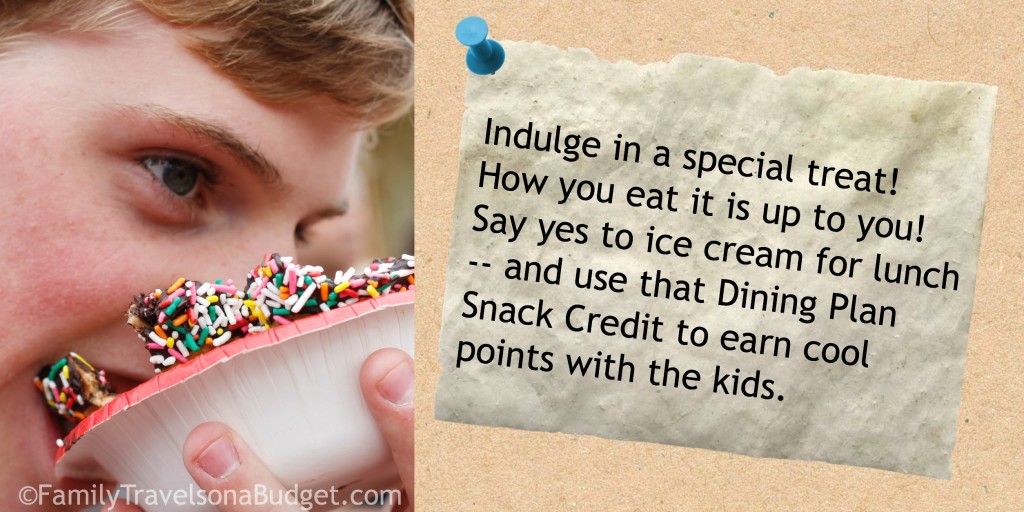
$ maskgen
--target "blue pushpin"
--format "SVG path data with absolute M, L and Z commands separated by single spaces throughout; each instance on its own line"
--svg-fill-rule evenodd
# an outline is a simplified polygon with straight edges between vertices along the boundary
M 496 41 L 487 38 L 488 30 L 486 22 L 480 17 L 472 16 L 462 20 L 456 27 L 456 37 L 461 44 L 469 47 L 466 57 L 466 62 L 470 71 L 479 75 L 487 75 L 494 74 L 503 64 L 505 56 L 503 47 Z

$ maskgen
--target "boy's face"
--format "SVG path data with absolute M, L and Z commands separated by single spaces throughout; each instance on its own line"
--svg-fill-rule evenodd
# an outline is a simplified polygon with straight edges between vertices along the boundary
M 237 280 L 267 252 L 296 253 L 296 227 L 309 225 L 338 207 L 358 139 L 353 124 L 337 118 L 323 101 L 276 107 L 253 98 L 185 47 L 184 33 L 151 17 L 115 33 L 63 36 L 39 35 L 0 61 L 0 199 L 0 261 L 5 269 L 0 284 L 0 350 L 5 354 L 0 372 L 0 437 L 7 447 L 0 475 L 1 504 L 12 499 L 21 485 L 52 481 L 55 441 L 59 434 L 31 381 L 38 368 L 72 349 L 107 371 L 119 392 L 153 375 L 148 355 L 125 320 L 124 311 L 135 293 L 169 285 L 178 275 L 201 280 L 223 277 Z

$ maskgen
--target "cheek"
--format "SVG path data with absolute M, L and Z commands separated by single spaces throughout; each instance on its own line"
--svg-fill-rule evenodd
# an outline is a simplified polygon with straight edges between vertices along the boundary
M 144 238 L 132 241 L 112 239 L 100 243 L 105 230 L 98 225 L 102 218 L 83 218 L 69 221 L 65 224 L 67 229 L 52 229 L 35 241 L 22 258 L 12 261 L 12 266 L 19 275 L 12 281 L 11 296 L 29 298 L 23 305 L 33 304 L 37 306 L 20 311 L 19 318 L 41 325 L 65 337 L 81 336 L 98 327 L 121 320 L 121 316 L 140 282 L 152 281 L 152 262 L 148 266 L 140 261 Z
M 7 246 L 2 252 L 10 272 L 13 296 L 34 297 L 34 301 L 73 315 L 97 307 L 98 299 L 117 290 L 136 276 L 131 275 L 141 266 L 136 264 L 144 255 L 144 236 L 128 236 L 124 231 L 125 213 L 114 205 L 100 206 L 98 198 L 88 199 L 90 191 L 83 186 L 73 195 L 65 196 L 58 193 L 60 186 L 55 186 L 53 190 L 24 199 L 23 204 L 12 216 L 14 220 L 1 229 Z M 73 181 L 70 177 L 57 175 L 53 178 L 55 183 Z
M 14 349 L 16 356 L 8 359 L 12 366 L 34 370 L 68 350 L 82 350 L 84 341 L 99 342 L 108 347 L 115 343 L 131 342 L 134 335 L 125 323 L 124 312 L 136 290 L 134 284 L 146 277 L 142 266 L 134 264 L 128 248 L 110 244 L 83 244 L 73 241 L 80 228 L 70 232 L 41 235 L 21 260 L 8 260 L 8 282 L 0 285 L 0 292 L 6 299 L 0 310 L 8 336 L 2 343 L 4 351 Z M 77 220 L 70 226 L 75 227 L 86 222 Z

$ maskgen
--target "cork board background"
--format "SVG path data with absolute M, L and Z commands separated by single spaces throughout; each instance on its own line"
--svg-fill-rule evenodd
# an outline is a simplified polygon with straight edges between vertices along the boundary
M 1024 6 L 1015 1 L 939 3 L 833 2 L 802 6 L 788 2 L 570 1 L 533 1 L 499 2 L 420 0 L 416 4 L 416 243 L 418 266 L 417 342 L 416 503 L 418 510 L 1008 510 L 1024 507 L 1024 345 L 1022 341 L 1024 281 L 1024 122 Z M 626 59 L 641 63 L 666 60 L 682 52 L 717 56 L 764 65 L 781 74 L 800 66 L 928 80 L 976 82 L 999 86 L 975 302 L 971 324 L 952 480 L 947 481 L 815 462 L 771 460 L 696 449 L 439 422 L 433 419 L 434 389 L 439 378 L 438 345 L 442 300 L 459 161 L 459 141 L 466 72 L 463 49 L 454 38 L 454 25 L 468 15 L 484 16 L 495 39 L 542 41 L 560 47 L 587 47 L 606 60 Z

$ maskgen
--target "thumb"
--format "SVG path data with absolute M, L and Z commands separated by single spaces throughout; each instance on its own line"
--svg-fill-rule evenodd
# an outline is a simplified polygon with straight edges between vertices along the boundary
M 294 494 L 290 493 L 237 435 L 234 431 L 222 423 L 210 422 L 199 425 L 192 431 L 184 443 L 183 458 L 186 468 L 197 484 L 207 492 L 216 491 L 223 498 L 217 505 L 221 512 L 261 512 L 265 511 L 284 512 L 300 511 L 301 507 Z M 253 500 L 229 499 L 233 496 L 242 496 L 246 493 L 254 494 L 258 486 L 264 487 L 268 499 L 261 505 L 252 505 Z
M 365 400 L 392 451 L 410 506 L 414 503 L 414 370 L 412 358 L 404 352 L 398 349 L 389 348 L 375 351 L 363 364 L 360 376 L 360 381 Z

